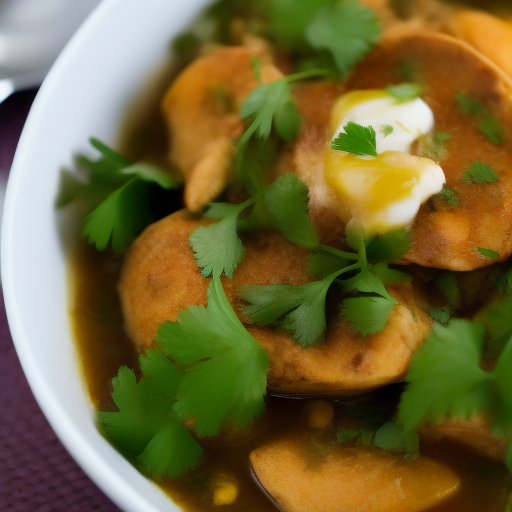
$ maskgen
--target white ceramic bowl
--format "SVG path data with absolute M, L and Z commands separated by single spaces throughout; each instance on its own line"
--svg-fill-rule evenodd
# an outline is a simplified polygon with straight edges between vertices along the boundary
M 2 278 L 9 324 L 20 360 L 34 394 L 54 430 L 74 458 L 105 493 L 126 512 L 165 512 L 179 510 L 158 488 L 134 469 L 97 431 L 94 421 L 94 412 L 81 377 L 68 316 L 66 256 L 58 229 L 58 216 L 54 206 L 61 167 L 72 167 L 73 155 L 89 151 L 88 138 L 93 135 L 111 145 L 115 142 L 128 105 L 133 101 L 145 80 L 164 60 L 171 40 L 188 26 L 208 0 L 104 0 L 82 27 L 58 59 L 44 83 L 33 105 L 19 144 L 8 184 L 2 239 Z

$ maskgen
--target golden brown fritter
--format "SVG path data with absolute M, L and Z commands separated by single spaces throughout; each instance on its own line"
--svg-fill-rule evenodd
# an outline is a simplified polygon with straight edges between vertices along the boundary
M 468 447 L 485 456 L 493 459 L 497 461 L 504 461 L 509 442 L 506 438 L 493 436 L 489 423 L 482 416 L 475 416 L 469 420 L 465 420 L 456 418 L 447 418 L 438 424 L 428 424 L 421 428 L 418 432 L 422 440 L 429 442 L 437 442 L 445 438 L 455 441 Z
M 512 159 L 512 81 L 500 70 L 468 45 L 448 36 L 432 33 L 407 33 L 386 38 L 353 73 L 346 85 L 346 90 L 379 89 L 395 82 L 414 81 L 424 85 L 423 98 L 433 111 L 435 119 L 435 131 L 448 132 L 452 137 L 446 144 L 446 153 L 440 162 L 447 179 L 447 186 L 457 194 L 460 203 L 454 209 L 440 201 L 430 201 L 422 206 L 412 227 L 413 246 L 404 259 L 425 266 L 455 270 L 469 270 L 481 267 L 498 260 L 485 259 L 476 248 L 492 249 L 500 254 L 499 260 L 505 260 L 512 252 L 512 173 L 509 163 Z M 327 136 L 328 113 L 336 95 L 336 85 L 308 83 L 301 86 L 296 93 L 297 104 L 304 117 L 303 129 L 290 158 L 294 172 L 309 185 L 311 216 L 324 243 L 333 243 L 343 234 L 343 224 L 336 221 L 335 206 L 336 198 L 324 181 L 323 170 L 324 147 Z M 502 124 L 501 144 L 494 143 L 479 130 L 478 125 L 483 119 L 461 114 L 456 98 L 461 93 L 481 103 Z M 468 184 L 461 178 L 473 161 L 480 161 L 493 167 L 500 175 L 497 183 Z M 313 107 L 319 105 L 318 111 Z
M 458 490 L 460 483 L 458 477 L 448 468 L 421 454 L 416 458 L 406 458 L 402 455 L 376 448 L 338 446 L 314 458 L 308 455 L 308 445 L 300 438 L 287 438 L 270 442 L 251 453 L 250 460 L 255 477 L 259 483 L 284 512 L 417 512 L 425 510 L 446 500 Z
M 251 58 L 257 57 L 261 59 L 261 76 L 263 82 L 269 82 L 282 77 L 282 73 L 271 63 L 270 56 L 255 47 L 234 47 L 218 47 L 209 54 L 199 57 L 182 72 L 167 91 L 162 103 L 163 112 L 167 122 L 170 138 L 169 161 L 182 172 L 185 180 L 184 200 L 186 205 L 191 211 L 199 212 L 225 189 L 231 177 L 232 171 L 232 162 L 235 150 L 234 143 L 243 133 L 243 123 L 238 113 L 239 107 L 250 91 L 259 85 L 255 72 L 251 64 Z
M 419 307 L 410 284 L 400 285 L 389 291 L 401 303 L 395 306 L 383 331 L 365 338 L 355 332 L 354 328 L 339 315 L 339 299 L 332 297 L 324 343 L 316 347 L 305 349 L 298 345 L 289 334 L 282 331 L 249 324 L 243 314 L 243 302 L 237 297 L 237 288 L 247 284 L 282 284 L 301 285 L 315 279 L 307 272 L 309 252 L 293 244 L 274 233 L 258 232 L 249 235 L 244 241 L 246 254 L 233 279 L 223 278 L 222 282 L 228 299 L 247 329 L 268 352 L 271 360 L 271 367 L 268 377 L 268 386 L 279 393 L 318 393 L 353 394 L 368 391 L 384 385 L 402 380 L 414 351 L 419 348 L 431 327 L 432 321 Z M 119 290 L 128 334 L 142 350 L 152 345 L 159 323 L 176 320 L 177 314 L 188 306 L 206 304 L 206 294 L 210 280 L 202 277 L 194 259 L 188 241 L 190 234 L 200 226 L 210 224 L 211 220 L 197 218 L 183 210 L 149 226 L 133 244 L 126 258 L 119 285 Z

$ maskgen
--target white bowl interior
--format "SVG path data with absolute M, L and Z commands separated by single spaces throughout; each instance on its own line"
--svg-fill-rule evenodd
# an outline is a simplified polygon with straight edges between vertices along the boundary
M 9 324 L 20 360 L 36 398 L 59 438 L 82 467 L 109 497 L 127 512 L 159 512 L 180 510 L 157 487 L 139 473 L 115 451 L 96 429 L 93 409 L 82 381 L 74 343 L 71 337 L 68 310 L 66 257 L 58 227 L 58 217 L 54 205 L 61 167 L 72 167 L 74 154 L 89 152 L 88 138 L 94 135 L 110 145 L 115 142 L 128 107 L 146 79 L 166 58 L 171 40 L 190 24 L 207 0 L 144 0 L 104 0 L 78 32 L 59 58 L 44 83 L 34 103 L 20 141 L 8 184 L 2 239 L 2 278 Z

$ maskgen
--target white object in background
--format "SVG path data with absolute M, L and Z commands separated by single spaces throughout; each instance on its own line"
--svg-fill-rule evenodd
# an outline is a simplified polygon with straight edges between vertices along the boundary
M 63 47 L 85 18 L 101 0 L 0 0 L 0 103 L 14 91 L 39 85 Z

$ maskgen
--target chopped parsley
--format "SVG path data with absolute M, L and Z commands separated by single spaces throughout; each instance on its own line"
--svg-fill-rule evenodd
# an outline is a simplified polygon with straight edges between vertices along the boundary
M 242 287 L 239 291 L 239 295 L 250 304 L 244 309 L 248 319 L 262 326 L 276 325 L 291 332 L 294 339 L 305 348 L 320 341 L 326 328 L 325 313 L 325 298 L 330 287 L 335 283 L 340 286 L 344 295 L 351 296 L 343 300 L 343 314 L 363 336 L 380 332 L 386 324 L 393 307 L 397 302 L 387 292 L 385 285 L 408 281 L 411 277 L 404 273 L 390 269 L 385 262 L 373 264 L 368 261 L 366 243 L 360 234 L 355 235 L 349 232 L 348 238 L 352 247 L 356 249 L 356 253 L 345 252 L 319 245 L 312 256 L 309 270 L 321 274 L 323 279 L 299 286 L 285 285 L 251 285 Z M 410 245 L 410 239 L 407 245 L 403 244 L 402 229 L 385 237 L 384 241 L 391 243 L 395 239 L 395 246 L 407 251 Z M 381 248 L 383 259 L 390 255 L 396 256 L 397 251 L 391 251 L 386 244 L 382 243 Z M 378 256 L 378 247 L 373 248 L 373 259 Z M 367 245 L 369 249 L 374 240 Z
M 216 435 L 223 425 L 239 428 L 244 427 L 263 412 L 265 407 L 263 398 L 266 391 L 266 375 L 269 368 L 269 355 L 247 331 L 238 319 L 225 295 L 219 277 L 214 277 L 208 290 L 208 306 L 190 306 L 179 314 L 175 322 L 165 322 L 159 326 L 156 339 L 163 352 L 184 369 L 185 374 L 176 395 L 176 402 L 173 409 L 181 420 L 195 419 L 194 429 L 200 437 Z
M 503 132 L 503 128 L 499 120 L 488 111 L 489 110 L 477 101 L 462 94 L 458 94 L 456 98 L 460 112 L 465 115 L 475 117 L 477 118 L 477 128 L 492 142 L 499 145 L 501 142 Z
M 412 101 L 420 96 L 423 91 L 423 87 L 421 85 L 414 83 L 404 83 L 396 85 L 389 85 L 384 89 L 395 98 L 397 103 L 403 103 Z
M 381 128 L 381 132 L 383 133 L 384 137 L 386 137 L 391 134 L 392 134 L 394 130 L 393 126 L 389 125 L 382 125 Z
M 446 158 L 447 154 L 446 143 L 452 139 L 452 135 L 446 132 L 437 131 L 421 136 L 418 141 L 418 155 L 439 162 Z
M 459 199 L 456 193 L 452 190 L 448 188 L 443 188 L 437 195 L 443 199 L 449 207 L 454 208 L 458 206 L 459 204 Z
M 496 251 L 493 250 L 480 247 L 476 248 L 479 254 L 484 257 L 492 260 L 500 258 L 500 253 Z
M 477 161 L 473 161 L 463 175 L 462 178 L 466 183 L 471 184 L 476 184 L 493 183 L 499 181 L 499 176 L 496 170 L 491 166 L 482 162 Z
M 330 144 L 333 149 L 358 155 L 377 156 L 376 145 L 376 133 L 372 126 L 365 127 L 351 121 L 343 127 L 344 131 L 339 134 Z

